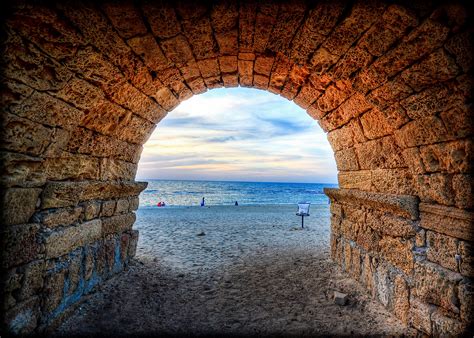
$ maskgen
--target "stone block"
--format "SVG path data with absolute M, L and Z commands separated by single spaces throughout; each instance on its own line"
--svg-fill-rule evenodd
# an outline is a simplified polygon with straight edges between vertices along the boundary
M 412 273 L 414 266 L 414 255 L 412 250 L 414 244 L 412 240 L 404 240 L 399 238 L 395 238 L 388 236 L 384 236 L 379 240 L 380 253 L 381 257 L 390 262 L 395 266 L 401 269 L 407 274 Z
M 220 76 L 215 76 L 213 77 L 205 78 L 204 81 L 205 84 L 208 89 L 220 88 L 223 87 L 223 83 Z
M 396 168 L 394 169 L 375 169 L 371 171 L 372 190 L 377 192 L 390 194 L 411 195 L 417 195 L 415 188 L 413 186 L 413 178 L 408 169 L 406 168 Z
M 460 311 L 460 303 L 457 290 L 459 282 L 462 280 L 462 276 L 449 270 L 445 269 L 434 263 L 428 262 L 415 262 L 414 285 L 412 292 L 413 296 L 417 297 L 424 302 L 436 305 L 441 307 L 453 315 L 459 315 Z
M 170 60 L 177 65 L 181 65 L 191 60 L 193 60 L 193 56 L 191 48 L 186 38 L 181 34 L 176 36 L 165 40 L 160 41 L 160 44 L 166 57 Z
M 0 185 L 5 189 L 11 187 L 23 185 L 27 182 L 30 187 L 42 186 L 46 180 L 44 171 L 42 168 L 44 159 L 39 157 L 34 157 L 22 154 L 0 151 L 0 169 L 3 173 L 2 177 L 0 177 Z
M 222 76 L 222 80 L 226 88 L 234 87 L 238 87 L 239 84 L 238 79 L 238 75 L 236 74 L 223 74 Z
M 474 247 L 472 242 L 460 241 L 459 244 L 459 251 L 460 259 L 459 268 L 460 272 L 463 276 L 467 276 L 473 278 L 474 276 Z
M 409 314 L 410 304 L 409 297 L 410 293 L 408 283 L 402 275 L 396 275 L 394 279 L 394 288 L 392 304 L 393 312 L 397 318 L 399 318 L 406 326 L 409 321 Z
M 211 58 L 213 59 L 198 60 L 197 63 L 203 78 L 213 77 L 221 75 L 220 74 L 219 64 L 217 58 Z
M 70 258 L 69 263 L 67 275 L 69 281 L 67 293 L 70 295 L 74 293 L 78 286 L 79 281 L 81 277 L 81 267 L 83 258 L 82 251 L 82 247 L 73 253 Z
M 187 81 L 188 86 L 189 86 L 193 93 L 194 94 L 199 94 L 203 93 L 207 91 L 207 88 L 202 78 L 200 77 L 197 78 L 192 80 Z M 226 75 L 222 75 L 223 80 L 225 76 Z
M 373 67 L 389 77 L 394 75 L 404 68 L 423 57 L 435 49 L 441 46 L 447 37 L 449 30 L 450 29 L 433 20 L 427 19 L 412 31 L 394 48 L 374 62 Z
M 391 125 L 394 130 L 398 129 L 410 121 L 409 117 L 407 115 L 405 110 L 399 103 L 395 103 L 395 104 L 389 106 L 383 109 L 383 113 L 387 119 L 388 123 Z
M 113 234 L 118 234 L 131 229 L 136 219 L 135 213 L 129 213 L 127 214 L 118 215 L 106 218 L 102 218 L 102 235 Z
M 269 78 L 263 75 L 255 74 L 253 76 L 253 83 L 254 87 L 259 89 L 266 90 L 268 87 L 269 82 Z M 294 102 L 298 104 L 296 101 Z
M 95 256 L 96 246 L 87 245 L 84 250 L 85 261 L 84 266 L 84 277 L 86 281 L 90 279 L 92 276 L 94 269 Z
M 0 215 L 1 222 L 5 225 L 19 224 L 28 222 L 35 211 L 41 189 L 37 188 L 11 188 L 9 189 L 2 189 L 1 201 L 2 205 Z
M 474 160 L 473 157 L 474 150 L 473 143 L 469 140 L 461 140 L 459 141 L 449 142 L 433 144 L 434 145 L 423 146 L 419 148 L 420 157 L 423 162 L 423 166 L 427 172 L 467 173 L 472 172 Z
M 129 198 L 129 211 L 131 212 L 137 210 L 139 207 L 139 197 L 137 196 L 135 197 L 133 197 Z
M 271 72 L 275 59 L 273 56 L 259 55 L 258 55 L 255 60 L 254 68 L 254 72 L 260 74 L 265 75 L 268 77 L 270 76 Z
M 52 313 L 60 304 L 64 296 L 64 288 L 66 276 L 66 269 L 59 269 L 56 271 L 54 270 L 47 274 L 45 278 L 44 289 L 45 300 L 42 309 L 48 314 Z
M 445 141 L 448 139 L 447 131 L 441 119 L 434 116 L 422 118 L 407 123 L 394 133 L 398 144 L 403 148 L 429 144 Z
M 371 171 L 367 170 L 358 170 L 360 171 L 342 172 L 338 172 L 338 182 L 340 187 L 346 189 L 357 189 L 365 191 L 370 191 L 372 187 L 372 176 Z
M 443 112 L 439 114 L 441 118 L 446 127 L 447 132 L 450 139 L 457 139 L 466 137 L 471 135 L 474 129 L 474 125 L 472 117 L 473 115 L 473 110 L 472 105 L 461 105 L 463 106 L 458 106 Z
M 446 316 L 438 309 L 432 313 L 431 318 L 433 334 L 435 336 L 441 337 L 450 336 L 460 336 L 466 333 L 466 324 L 457 319 L 451 318 Z
M 356 46 L 349 49 L 330 70 L 328 73 L 336 80 L 348 78 L 360 69 L 365 67 L 373 60 L 373 56 L 363 48 Z
M 102 202 L 100 216 L 102 217 L 106 217 L 113 216 L 115 212 L 116 202 L 115 200 L 110 200 Z
M 362 115 L 360 118 L 361 123 L 363 128 L 364 134 L 368 139 L 373 139 L 382 137 L 393 133 L 393 130 L 391 126 L 388 122 L 384 114 L 377 109 L 372 109 Z
M 237 54 L 239 50 L 238 41 L 239 33 L 237 29 L 233 29 L 233 30 L 227 32 L 215 34 L 215 38 L 216 38 L 219 49 L 222 54 Z
M 338 170 L 344 171 L 357 170 L 359 169 L 358 158 L 354 149 L 355 148 L 349 148 L 347 149 L 346 149 L 335 152 L 335 158 Z
M 388 211 L 394 214 L 414 220 L 418 219 L 418 199 L 414 196 L 408 196 L 378 193 L 346 189 L 324 188 L 324 192 L 331 200 L 331 202 L 348 203 L 358 205 L 363 205 L 367 207 L 384 211 Z
M 343 306 L 347 304 L 348 300 L 348 295 L 337 291 L 335 291 L 334 294 L 334 303 L 337 305 Z
M 42 260 L 36 260 L 22 267 L 21 268 L 22 274 L 21 289 L 19 290 L 18 297 L 19 301 L 24 301 L 40 293 L 43 286 L 44 279 L 43 275 L 45 268 L 45 262 Z
M 102 8 L 111 21 L 114 26 L 118 31 L 121 36 L 125 38 L 130 38 L 137 35 L 144 35 L 147 31 L 146 27 L 142 20 L 140 12 L 135 8 L 131 2 L 124 2 L 119 4 L 117 3 L 103 3 Z
M 472 228 L 472 223 L 474 219 L 474 214 L 471 212 L 456 208 L 434 204 L 420 203 L 419 207 L 420 209 L 420 220 L 421 218 L 420 226 L 424 228 L 456 238 L 470 241 L 474 240 L 474 231 Z
M 456 62 L 462 69 L 466 73 L 472 68 L 473 62 L 472 52 L 473 44 L 473 36 L 472 31 L 467 30 L 467 31 L 462 32 L 454 35 L 446 42 L 445 47 L 448 52 L 452 55 L 455 56 Z
M 38 321 L 40 314 L 39 308 L 40 304 L 40 300 L 39 297 L 33 297 L 20 303 L 13 308 L 7 311 L 4 315 L 4 320 L 9 333 L 16 335 L 29 335 L 33 333 L 37 326 Z
M 395 216 L 390 213 L 377 211 L 368 211 L 366 214 L 365 222 L 373 229 L 382 235 L 394 237 L 410 238 L 416 235 L 416 222 L 404 217 Z
M 231 56 L 222 56 L 218 58 L 219 62 L 220 70 L 220 72 L 225 73 L 232 73 L 237 72 L 237 64 L 238 66 L 237 56 L 233 55 L 229 55 Z
M 115 262 L 115 250 L 116 240 L 114 236 L 109 236 L 104 240 L 104 245 L 105 263 L 108 268 L 108 273 L 112 273 L 114 272 Z
M 472 305 L 474 301 L 474 286 L 471 281 L 465 281 L 467 282 L 462 281 L 459 286 L 458 293 L 459 291 L 460 307 L 461 312 L 460 315 L 461 320 L 466 323 L 471 323 L 474 319 L 474 308 Z
M 157 7 L 154 3 L 146 3 L 142 4 L 142 11 L 146 18 L 154 35 L 160 38 L 167 38 L 172 37 L 178 34 L 181 30 L 180 25 L 178 20 L 174 9 L 171 3 L 164 2 Z
M 141 56 L 146 65 L 152 69 L 157 71 L 168 68 L 170 64 L 168 60 L 161 50 L 154 36 L 150 34 L 135 37 L 128 40 L 128 44 L 136 54 Z
M 98 158 L 87 155 L 72 154 L 64 153 L 59 157 L 49 158 L 44 162 L 46 175 L 46 179 L 53 181 L 76 180 L 88 180 L 86 179 L 96 180 L 100 178 L 99 176 L 100 172 L 99 167 L 100 160 Z
M 428 304 L 417 298 L 411 297 L 410 300 L 409 321 L 410 325 L 428 335 L 432 335 L 431 322 L 431 315 L 435 309 L 435 306 Z
M 348 123 L 352 119 L 357 117 L 363 113 L 371 108 L 371 106 L 365 99 L 361 94 L 355 94 L 344 102 L 335 110 L 325 116 L 320 122 L 323 129 L 329 131 L 340 127 Z
M 474 199 L 472 198 L 474 190 L 474 181 L 472 175 L 465 175 L 462 174 L 458 175 L 454 175 L 452 179 L 452 187 L 454 192 L 455 202 L 456 207 L 461 208 L 470 209 L 474 208 Z
M 427 251 L 426 251 L 428 260 L 429 260 L 442 266 L 453 271 L 458 272 L 458 264 L 456 260 L 458 241 L 457 239 L 438 233 L 431 231 L 426 231 L 427 247 Z
M 101 207 L 101 203 L 97 201 L 89 201 L 85 203 L 84 202 L 83 208 L 84 206 L 84 218 L 86 221 L 91 220 L 98 217 L 100 213 Z
M 359 164 L 361 169 L 380 169 L 401 168 L 406 167 L 406 163 L 405 163 L 401 148 L 397 146 L 396 142 L 392 136 L 387 136 L 385 137 L 359 144 L 355 147 Z
M 83 111 L 77 109 L 63 101 L 53 97 L 47 93 L 35 92 L 19 105 L 10 106 L 10 111 L 19 116 L 30 119 L 35 122 L 54 127 L 61 127 L 67 130 L 70 130 L 79 123 L 84 115 Z
M 238 23 L 239 12 L 237 3 L 227 2 L 219 2 L 212 5 L 210 16 L 213 28 L 215 32 L 222 32 L 230 30 L 234 28 Z
M 49 228 L 54 228 L 61 225 L 67 225 L 75 223 L 79 221 L 81 217 L 83 211 L 83 207 L 69 207 L 67 208 L 62 208 L 46 210 L 39 213 L 35 214 L 33 219 Z
M 197 60 L 204 59 L 217 56 L 218 47 L 214 37 L 209 17 L 204 16 L 199 18 L 194 18 L 187 20 L 182 20 L 181 24 L 184 30 L 184 32 L 193 50 L 195 56 Z
M 455 193 L 452 188 L 451 178 L 447 175 L 439 173 L 428 175 L 418 175 L 414 176 L 414 184 L 419 197 L 422 202 L 431 203 L 437 203 L 449 206 L 452 206 L 454 203 L 454 199 Z
M 127 213 L 129 210 L 130 203 L 128 199 L 126 197 L 125 199 L 121 199 L 117 200 L 117 202 L 115 210 L 115 214 L 120 214 Z
M 128 253 L 130 239 L 130 235 L 126 233 L 125 233 L 120 236 L 120 258 L 121 262 L 125 262 L 127 260 L 128 256 L 127 257 Z
M 96 199 L 107 199 L 120 197 L 137 196 L 142 190 L 146 188 L 147 182 L 118 181 L 118 182 L 86 181 L 80 182 L 49 182 L 44 189 L 42 196 L 42 202 L 41 207 L 42 209 L 77 205 L 78 202 Z
M 44 241 L 46 258 L 52 258 L 59 257 L 70 252 L 75 249 L 86 244 L 91 243 L 97 240 L 101 237 L 101 232 L 102 224 L 101 220 L 98 219 L 61 229 L 55 231 L 51 231 L 44 234 Z
M 403 81 L 417 92 L 431 85 L 446 81 L 455 77 L 460 71 L 460 70 L 455 61 L 443 48 L 440 48 L 421 61 L 420 63 L 414 65 L 402 72 L 401 76 L 400 76 Z
M 158 90 L 152 95 L 151 95 L 159 104 L 164 110 L 169 112 L 179 105 L 179 101 L 174 95 L 168 87 L 164 86 L 163 86 Z
M 40 252 L 40 245 L 38 240 L 40 225 L 35 223 L 30 224 L 23 224 L 6 227 L 1 231 L 2 249 L 2 260 L 1 264 L 3 268 L 8 268 L 17 265 L 23 264 L 32 261 L 37 258 Z

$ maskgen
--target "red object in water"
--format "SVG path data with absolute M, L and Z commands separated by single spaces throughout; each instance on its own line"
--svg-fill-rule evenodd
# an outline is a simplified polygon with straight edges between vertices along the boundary
M 159 207 L 163 206 L 163 204 L 164 203 L 160 202 L 156 205 Z

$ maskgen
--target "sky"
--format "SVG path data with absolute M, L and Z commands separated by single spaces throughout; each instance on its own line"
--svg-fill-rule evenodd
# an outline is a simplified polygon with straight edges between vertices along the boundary
M 158 125 L 145 145 L 138 167 L 137 179 L 219 180 L 230 181 L 277 182 L 337 183 L 337 171 L 333 152 L 322 129 L 302 108 L 282 97 L 266 91 L 248 88 L 219 88 L 194 96 L 183 102 L 166 116 Z

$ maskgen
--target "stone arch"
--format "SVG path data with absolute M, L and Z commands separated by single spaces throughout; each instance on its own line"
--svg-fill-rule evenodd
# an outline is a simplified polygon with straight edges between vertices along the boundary
M 215 87 L 247 86 L 267 90 L 294 101 L 321 123 L 335 152 L 340 189 L 325 191 L 331 199 L 332 226 L 331 255 L 335 261 L 405 323 L 429 334 L 462 332 L 472 320 L 472 181 L 472 93 L 472 31 L 467 10 L 461 5 L 400 4 L 372 1 L 307 3 L 299 0 L 251 2 L 230 0 L 198 4 L 191 2 L 110 2 L 99 6 L 76 2 L 48 5 L 25 2 L 10 9 L 5 21 L 2 106 L 2 228 L 5 312 L 4 323 L 11 332 L 29 332 L 42 329 L 63 318 L 63 314 L 106 278 L 121 271 L 134 254 L 138 233 L 132 229 L 140 191 L 146 186 L 133 180 L 142 146 L 158 122 L 181 101 Z

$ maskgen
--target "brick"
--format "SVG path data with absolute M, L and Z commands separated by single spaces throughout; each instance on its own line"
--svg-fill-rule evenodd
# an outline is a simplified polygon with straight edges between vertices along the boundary
M 472 135 L 474 124 L 473 119 L 470 117 L 474 115 L 473 114 L 472 106 L 468 105 L 463 105 L 465 106 L 455 107 L 447 111 L 441 113 L 440 116 L 445 126 L 448 133 L 448 137 L 452 139 L 463 138 Z
M 336 80 L 343 79 L 347 79 L 351 77 L 351 75 L 358 71 L 358 70 L 367 66 L 372 60 L 373 56 L 364 49 L 359 47 L 353 47 L 347 51 L 331 69 L 328 73 Z
M 70 252 L 75 249 L 86 244 L 94 242 L 100 238 L 102 224 L 100 220 L 96 219 L 88 222 L 54 231 L 45 234 L 44 241 L 46 258 L 52 258 L 59 257 Z
M 344 125 L 348 123 L 352 119 L 360 115 L 371 108 L 371 105 L 367 103 L 367 102 L 363 96 L 359 94 L 355 94 L 349 98 L 344 102 L 335 110 L 321 119 L 321 125 L 324 129 L 329 131 Z
M 90 179 L 94 180 L 99 179 L 99 160 L 98 158 L 85 155 L 73 155 L 66 153 L 62 155 L 64 156 L 48 159 L 44 162 L 46 177 L 50 180 L 56 181 L 67 180 L 85 180 Z
M 322 47 L 316 50 L 311 58 L 310 63 L 312 67 L 313 71 L 316 75 L 322 75 L 333 65 L 339 60 L 339 56 L 333 54 L 327 49 Z
M 413 91 L 410 87 L 405 84 L 398 77 L 396 80 L 390 81 L 379 87 L 371 91 L 367 96 L 367 100 L 371 103 L 376 106 L 380 109 L 384 109 L 392 105 L 409 96 Z
M 166 57 L 177 65 L 181 65 L 194 59 L 192 51 L 190 46 L 186 38 L 181 34 L 176 36 L 162 41 L 160 41 L 160 45 Z
M 118 200 L 116 205 L 115 214 L 119 214 L 128 213 L 130 204 L 128 199 L 127 198 L 125 199 L 120 199 Z

